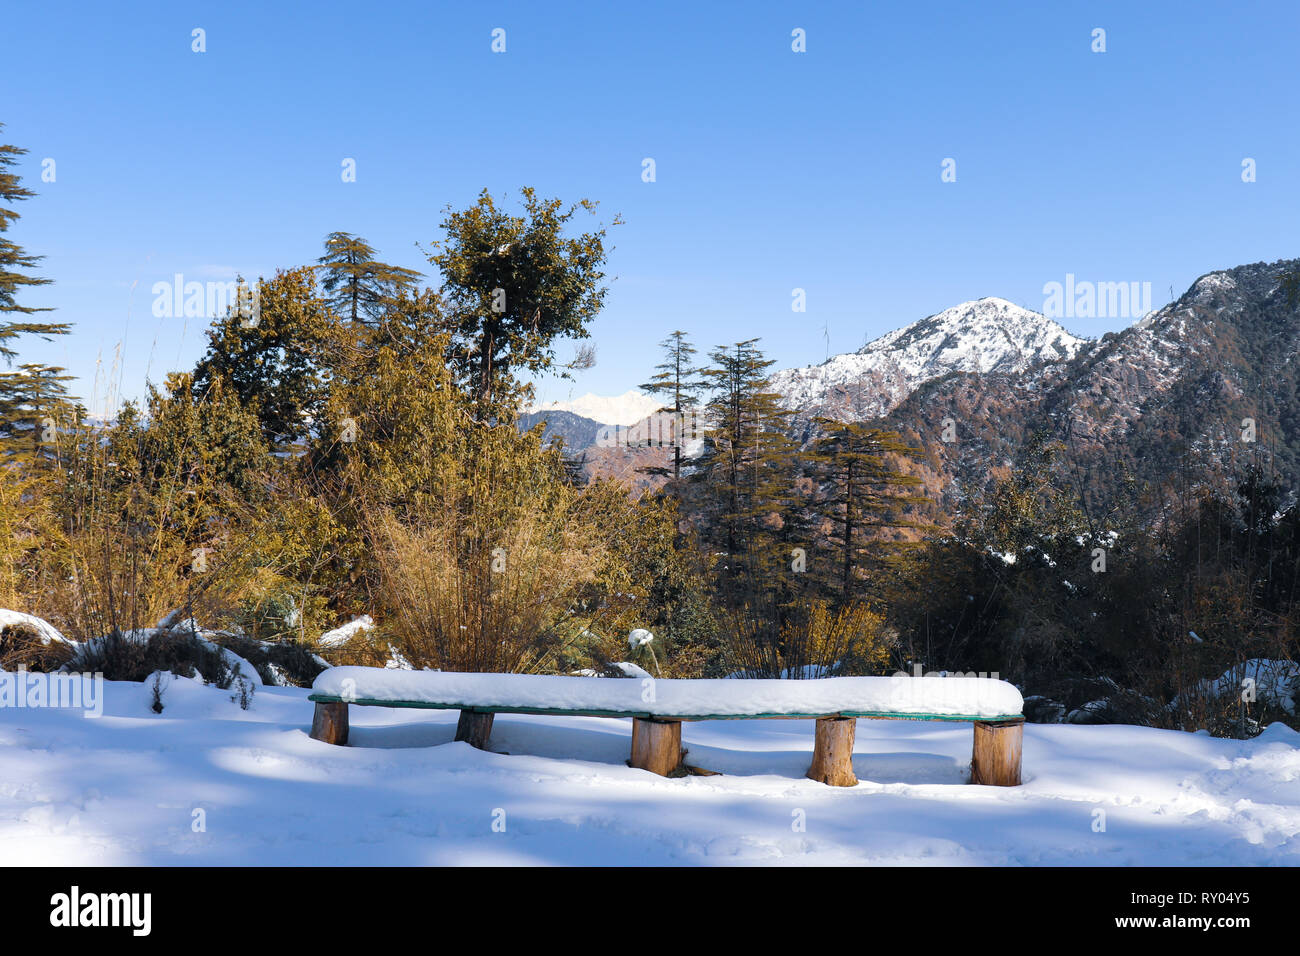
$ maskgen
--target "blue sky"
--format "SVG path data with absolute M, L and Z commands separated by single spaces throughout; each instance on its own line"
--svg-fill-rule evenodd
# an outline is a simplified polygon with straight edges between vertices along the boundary
M 1156 307 L 1208 270 L 1299 255 L 1300 133 L 1294 100 L 1300 9 L 1293 3 L 456 3 L 36 3 L 9 5 L 0 90 L 0 140 L 30 149 L 19 170 L 38 193 L 8 236 L 37 255 L 55 284 L 25 297 L 77 329 L 52 344 L 27 343 L 19 359 L 63 364 L 78 376 L 73 392 L 102 403 L 116 358 L 122 394 L 141 395 L 144 381 L 190 365 L 203 349 L 203 320 L 153 317 L 151 286 L 178 273 L 197 281 L 261 275 L 314 260 L 332 229 L 364 235 L 388 261 L 419 269 L 446 205 L 467 206 L 484 186 L 498 195 L 532 184 L 543 194 L 599 200 L 603 217 L 626 220 L 612 231 L 608 307 L 592 328 L 599 363 L 575 382 L 546 386 L 545 398 L 617 393 L 646 379 L 666 332 L 685 328 L 701 348 L 755 336 L 781 367 L 815 362 L 959 301 L 995 294 L 1041 311 L 1044 283 L 1066 279 L 1151 282 Z M 1072 332 L 1097 336 L 1129 319 L 1069 319 Z M 791 289 L 806 289 L 807 312 L 791 312 Z M 205 29 L 207 53 L 191 52 L 192 29 Z M 792 29 L 806 30 L 807 53 L 791 51 Z M 492 53 L 492 29 L 506 29 L 506 53 Z M 941 162 L 956 159 L 957 182 L 941 182 Z M 357 182 L 342 182 L 343 159 L 357 160 Z M 1093 29 L 1106 30 L 1106 53 L 1091 52 Z M 42 159 L 55 159 L 56 182 L 41 182 Z M 1257 161 L 1257 182 L 1241 181 L 1245 157 Z M 656 182 L 641 181 L 643 158 L 656 160 Z

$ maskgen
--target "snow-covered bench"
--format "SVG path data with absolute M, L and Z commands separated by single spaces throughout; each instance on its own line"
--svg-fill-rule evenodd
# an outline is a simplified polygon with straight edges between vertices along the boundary
M 638 679 L 417 671 L 361 667 L 334 667 L 316 677 L 309 699 L 316 703 L 311 737 L 336 745 L 348 742 L 348 705 L 460 710 L 456 739 L 485 750 L 495 713 L 633 718 L 631 766 L 669 776 L 681 766 L 681 722 L 722 719 L 796 718 L 816 719 L 814 756 L 808 777 L 834 786 L 856 785 L 851 761 L 857 718 L 965 721 L 975 724 L 971 782 L 1011 787 L 1021 784 L 1022 696 L 1013 685 L 997 679 L 957 676 L 846 677 L 810 680 L 706 680 Z

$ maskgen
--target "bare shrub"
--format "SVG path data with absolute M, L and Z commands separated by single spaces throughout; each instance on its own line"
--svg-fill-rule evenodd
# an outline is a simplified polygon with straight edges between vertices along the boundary
M 534 672 L 548 669 L 558 652 L 585 638 L 594 622 L 611 615 L 611 604 L 596 587 L 605 548 L 593 538 L 581 496 L 575 493 L 567 501 L 547 510 L 526 508 L 491 516 L 491 521 L 469 522 L 452 512 L 435 513 L 417 520 L 400 520 L 387 510 L 371 514 L 371 536 L 383 605 L 390 611 L 385 626 L 395 646 L 414 666 L 461 671 L 498 672 Z
M 163 681 L 164 672 L 160 671 L 154 673 L 151 685 L 151 693 L 152 697 L 151 708 L 155 713 L 160 713 L 164 710 L 163 696 L 165 685 Z

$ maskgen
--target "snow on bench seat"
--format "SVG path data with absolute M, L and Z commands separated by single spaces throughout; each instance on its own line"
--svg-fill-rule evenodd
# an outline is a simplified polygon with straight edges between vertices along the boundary
M 997 679 L 945 675 L 829 678 L 808 680 L 615 678 L 418 671 L 362 667 L 335 667 L 317 676 L 309 698 L 316 707 L 310 736 L 327 744 L 346 745 L 349 734 L 348 708 L 353 705 L 461 710 L 455 739 L 486 750 L 495 713 L 628 717 L 633 719 L 630 766 L 666 776 L 701 771 L 684 763 L 681 736 L 682 721 L 760 718 L 817 718 L 810 778 L 832 786 L 854 786 L 853 754 L 856 722 L 858 717 L 969 721 L 975 726 L 971 782 L 988 785 L 1019 786 L 1023 735 L 1022 698 L 1015 686 Z
M 1023 702 L 1020 692 L 1012 684 L 992 678 L 953 676 L 846 677 L 805 680 L 737 679 L 628 679 L 562 676 L 414 671 L 361 667 L 334 667 L 318 675 L 309 699 L 361 705 L 471 710 L 486 713 L 540 713 L 690 720 L 768 717 L 819 718 L 879 717 L 998 721 L 1020 718 Z

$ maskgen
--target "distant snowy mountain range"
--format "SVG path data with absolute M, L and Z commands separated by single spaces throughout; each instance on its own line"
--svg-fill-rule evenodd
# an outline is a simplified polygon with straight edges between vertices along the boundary
M 1239 470 L 1249 460 L 1287 485 L 1300 486 L 1300 304 L 1283 277 L 1300 273 L 1300 260 L 1278 260 L 1213 271 L 1198 278 L 1183 295 L 1127 327 L 1093 340 L 1075 336 L 1050 318 L 996 297 L 965 302 L 879 337 L 856 352 L 837 355 L 820 364 L 776 371 L 770 381 L 794 414 L 790 432 L 801 442 L 811 441 L 819 431 L 814 418 L 875 422 L 927 453 L 917 468 L 934 500 L 951 512 L 961 495 L 984 485 L 1013 462 L 1031 436 L 1045 436 L 1068 447 L 1072 466 L 1101 501 L 1122 490 L 1130 480 L 1154 487 L 1181 469 L 1207 475 Z M 635 390 L 613 398 L 588 397 L 550 405 L 595 421 L 549 424 L 574 451 L 588 446 L 602 424 L 630 425 L 656 410 L 656 400 Z M 651 450 L 603 448 L 594 456 L 609 473 Z M 946 421 L 957 424 L 956 439 L 939 441 Z
M 631 426 L 645 419 L 662 407 L 660 400 L 636 389 L 632 389 L 619 396 L 600 396 L 589 393 L 578 398 L 565 401 L 551 401 L 537 404 L 528 411 L 534 413 L 543 413 L 549 411 L 567 412 L 600 424 Z
M 1300 487 L 1300 304 L 1283 277 L 1300 271 L 1295 259 L 1247 264 L 1202 274 L 1181 296 L 1125 328 L 1090 341 L 1075 337 L 1051 319 L 999 299 L 983 299 L 941 312 L 821 365 L 775 373 L 772 383 L 796 412 L 796 435 L 805 442 L 817 432 L 809 420 L 817 414 L 842 420 L 874 420 L 926 454 L 917 468 L 931 496 L 948 512 L 1015 460 L 1029 439 L 1043 436 L 1061 445 L 1069 467 L 1097 503 L 1142 487 L 1158 488 L 1173 474 L 1196 474 L 1201 481 L 1228 480 L 1249 464 L 1274 477 L 1285 488 Z M 956 423 L 955 441 L 938 440 L 946 421 Z
M 876 418 L 891 411 L 923 384 L 953 372 L 983 373 L 1002 372 L 1020 373 L 1043 364 L 1072 360 L 1088 343 L 1052 320 L 1003 299 L 993 297 L 966 302 L 883 335 L 856 352 L 837 355 L 820 364 L 776 372 L 772 377 L 772 387 L 783 395 L 787 406 L 800 412 L 849 419 Z M 530 410 L 530 423 L 544 417 L 546 412 L 566 412 L 597 424 L 633 426 L 661 408 L 661 401 L 634 388 L 619 396 L 584 395 L 577 399 L 539 403 Z

